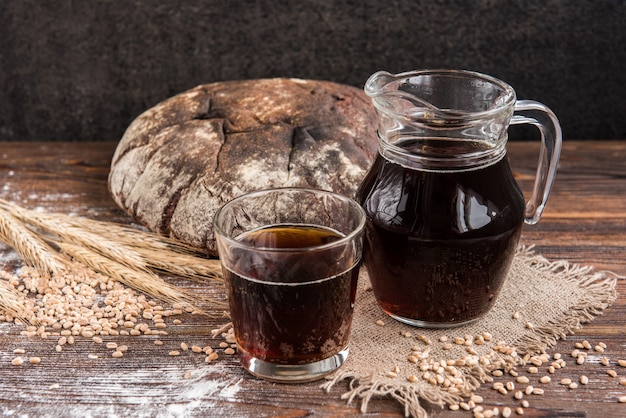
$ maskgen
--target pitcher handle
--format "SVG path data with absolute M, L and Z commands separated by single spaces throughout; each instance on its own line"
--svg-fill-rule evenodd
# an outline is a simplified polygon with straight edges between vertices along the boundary
M 524 221 L 528 224 L 534 224 L 538 222 L 544 209 L 552 187 L 556 173 L 561 150 L 562 134 L 559 122 L 555 114 L 546 106 L 541 103 L 530 100 L 517 100 L 510 124 L 530 124 L 535 126 L 539 129 L 542 141 L 532 196 L 526 204 Z

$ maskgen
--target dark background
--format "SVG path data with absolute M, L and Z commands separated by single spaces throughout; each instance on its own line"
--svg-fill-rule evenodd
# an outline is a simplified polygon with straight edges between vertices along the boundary
M 626 2 L 601 0 L 542 0 L 508 1 L 482 0 L 295 1 L 69 0 L 0 0 L 0 140 L 118 140 L 132 119 L 162 100 L 197 85 L 222 80 L 284 76 L 330 80 L 361 87 L 370 74 L 378 70 L 397 72 L 427 68 L 471 69 L 496 76 L 513 85 L 520 98 L 536 99 L 550 106 L 561 119 L 565 139 L 626 139 L 626 71 Z M 526 140 L 526 133 L 520 130 L 513 138 Z

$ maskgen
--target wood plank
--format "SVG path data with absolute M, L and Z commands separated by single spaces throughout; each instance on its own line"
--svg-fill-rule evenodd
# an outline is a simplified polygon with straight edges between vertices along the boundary
M 359 416 L 358 405 L 346 405 L 339 395 L 347 388 L 340 384 L 328 394 L 319 389 L 319 383 L 296 385 L 271 384 L 251 377 L 241 369 L 235 356 L 220 355 L 218 362 L 206 364 L 203 356 L 188 352 L 176 358 L 167 354 L 182 343 L 209 345 L 219 351 L 220 338 L 211 338 L 208 331 L 224 323 L 225 319 L 184 314 L 181 325 L 168 327 L 169 335 L 161 337 L 164 346 L 154 346 L 154 336 L 108 338 L 130 346 L 123 359 L 115 359 L 104 346 L 82 339 L 58 353 L 54 350 L 56 341 L 21 337 L 21 327 L 5 323 L 0 324 L 0 414 L 22 416 L 55 416 L 60 412 L 75 410 L 75 416 L 287 416 Z M 566 141 L 554 190 L 542 219 L 537 225 L 523 227 L 522 243 L 536 246 L 536 251 L 552 260 L 562 259 L 611 271 L 626 276 L 626 142 Z M 0 143 L 0 197 L 27 207 L 53 212 L 69 213 L 104 220 L 128 223 L 133 221 L 114 204 L 108 193 L 107 180 L 110 161 L 116 142 L 74 143 L 11 143 Z M 525 416 L 626 417 L 626 405 L 618 404 L 617 397 L 626 394 L 626 387 L 619 385 L 619 379 L 609 377 L 600 362 L 601 355 L 593 354 L 585 364 L 572 366 L 559 375 L 576 378 L 585 373 L 592 383 L 573 391 L 554 383 L 547 386 L 545 395 L 531 396 L 531 407 L 525 410 Z M 618 284 L 619 299 L 606 312 L 568 339 L 558 343 L 553 352 L 561 352 L 567 357 L 576 342 L 587 340 L 596 343 L 603 341 L 608 345 L 606 356 L 614 360 L 626 357 L 626 285 L 621 280 Z M 509 155 L 516 177 L 527 196 L 533 183 L 538 143 L 509 143 Z M 404 410 L 392 399 L 376 399 L 370 402 L 368 416 L 402 416 Z M 488 405 L 504 407 L 518 404 L 511 396 L 504 397 L 485 385 L 478 391 Z M 41 356 L 41 365 L 10 366 L 14 348 L 24 348 L 29 356 Z M 7 247 L 0 245 L 0 268 L 11 270 L 20 262 Z M 208 297 L 214 294 L 198 283 L 175 278 L 176 283 Z M 464 414 L 433 409 L 435 416 L 460 416 Z M 612 365 L 625 378 L 626 371 Z M 89 359 L 88 354 L 98 354 L 98 359 Z M 191 372 L 191 379 L 184 378 L 186 372 Z

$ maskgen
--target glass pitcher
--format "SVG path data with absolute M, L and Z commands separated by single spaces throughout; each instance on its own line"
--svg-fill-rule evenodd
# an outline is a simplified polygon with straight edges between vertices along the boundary
M 523 223 L 533 224 L 538 221 L 545 206 L 556 173 L 561 145 L 561 130 L 555 114 L 544 105 L 535 101 L 517 99 L 512 87 L 498 79 L 475 72 L 450 70 L 426 70 L 395 74 L 376 72 L 365 83 L 365 92 L 372 100 L 378 115 L 379 154 L 359 188 L 356 198 L 367 213 L 366 240 L 364 260 L 377 300 L 386 313 L 399 321 L 420 327 L 450 327 L 463 325 L 481 317 L 492 307 L 506 277 L 516 250 Z M 509 124 L 532 124 L 540 130 L 542 142 L 533 193 L 527 203 L 513 176 L 506 155 L 507 131 Z

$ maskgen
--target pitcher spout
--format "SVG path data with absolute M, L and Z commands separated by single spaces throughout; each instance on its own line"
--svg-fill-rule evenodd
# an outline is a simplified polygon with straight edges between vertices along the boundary
M 441 112 L 441 109 L 428 101 L 412 88 L 410 81 L 406 80 L 414 73 L 406 73 L 394 74 L 384 71 L 380 71 L 373 74 L 366 82 L 364 88 L 365 93 L 372 99 L 372 102 L 376 109 L 381 112 L 416 117 L 427 115 L 433 115 Z

